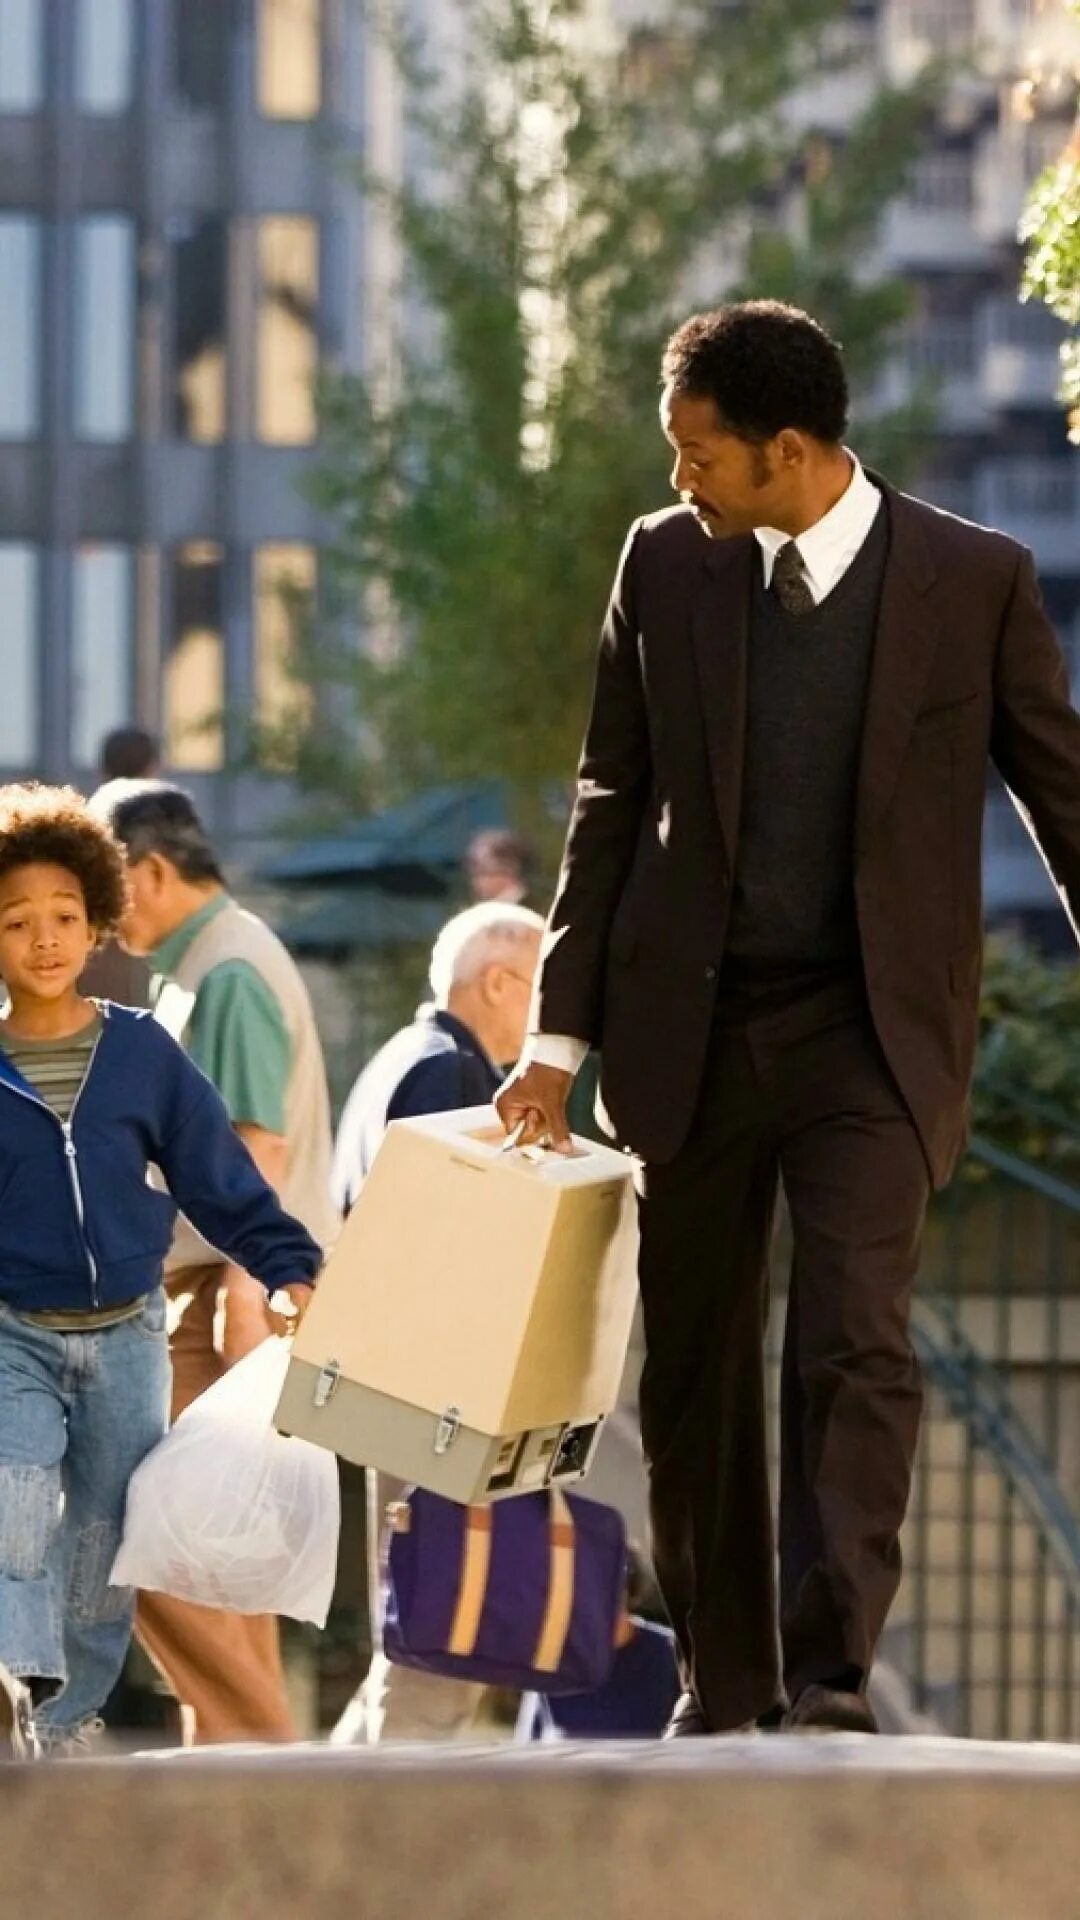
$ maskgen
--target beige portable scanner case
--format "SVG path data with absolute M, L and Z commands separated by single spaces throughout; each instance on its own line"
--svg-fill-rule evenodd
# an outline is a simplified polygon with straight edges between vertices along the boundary
M 580 1479 L 590 1464 L 604 1417 L 616 1405 L 636 1299 L 636 1220 L 629 1161 L 614 1150 L 575 1137 L 573 1156 L 508 1146 L 491 1107 L 392 1122 L 295 1339 L 292 1360 L 276 1416 L 278 1429 L 466 1503 Z

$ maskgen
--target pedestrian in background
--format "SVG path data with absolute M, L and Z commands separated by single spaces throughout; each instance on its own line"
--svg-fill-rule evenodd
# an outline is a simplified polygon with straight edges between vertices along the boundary
M 147 779 L 159 777 L 161 763 L 160 743 L 155 735 L 136 725 L 125 725 L 111 731 L 104 736 L 100 747 L 99 766 L 103 783 L 118 779 Z
M 490 1103 L 502 1080 L 501 1067 L 514 1058 L 518 1036 L 524 1034 L 543 921 L 529 909 L 492 903 L 469 908 L 445 924 L 433 948 L 429 972 L 433 1000 L 422 1005 L 411 1024 L 390 1038 L 361 1072 L 346 1101 L 338 1127 L 333 1160 L 332 1189 L 335 1206 L 346 1213 L 357 1198 L 390 1120 Z
M 339 1223 L 329 1195 L 331 1152 L 330 1107 L 322 1052 L 306 987 L 290 954 L 262 920 L 239 907 L 226 890 L 221 865 L 188 794 L 166 782 L 115 782 L 95 796 L 94 807 L 111 825 L 126 851 L 131 900 L 120 935 L 127 950 L 146 956 L 159 981 L 154 1015 L 183 1045 L 220 1093 L 236 1130 L 267 1181 L 325 1251 Z M 296 1737 L 281 1665 L 277 1620 L 233 1615 L 156 1595 L 143 1595 L 138 1610 L 138 1636 L 194 1720 L 194 1738 L 199 1742 Z M 182 1218 L 165 1264 L 173 1369 L 172 1418 L 272 1331 L 264 1294 L 240 1265 L 226 1260 Z
M 535 874 L 535 859 L 532 847 L 523 836 L 507 827 L 481 830 L 471 840 L 465 854 L 464 870 L 471 897 L 477 903 L 524 904 L 532 890 Z
M 79 990 L 80 977 L 94 943 L 114 933 L 128 905 L 123 855 L 113 836 L 72 789 L 0 788 L 0 964 L 10 997 L 0 1019 L 0 1612 L 0 1753 L 26 1754 L 32 1716 L 46 1751 L 81 1751 L 121 1670 L 130 1638 L 134 1596 L 109 1584 L 132 1473 L 165 1431 L 169 1389 L 162 1269 L 179 1203 L 229 1257 L 244 1263 L 266 1289 L 289 1288 L 298 1307 L 308 1296 L 322 1253 L 302 1225 L 283 1211 L 231 1127 L 223 1102 L 172 1039 L 145 1014 L 90 1000 Z M 148 1162 L 160 1169 L 166 1192 L 147 1185 Z
M 543 925 L 540 916 L 515 904 L 489 903 L 467 909 L 444 926 L 433 948 L 429 976 L 434 1005 L 422 1009 L 413 1023 L 388 1041 L 360 1076 L 343 1111 L 335 1149 L 333 1198 L 344 1211 L 355 1202 L 389 1123 L 395 1119 L 490 1104 L 501 1082 L 504 1067 L 523 1047 Z M 379 1739 L 446 1739 L 467 1737 L 477 1725 L 487 1688 L 393 1666 L 376 1646 L 369 1675 L 340 1722 L 335 1736 L 339 1744 L 366 1744 Z M 387 1505 L 401 1497 L 403 1486 L 389 1475 L 369 1473 L 369 1537 L 373 1625 L 381 1619 L 387 1541 L 379 1536 Z
M 106 998 L 126 1006 L 147 1007 L 150 1003 L 150 973 L 144 959 L 126 952 L 116 940 L 101 942 L 90 958 L 81 985 L 82 993 L 93 997 Z M 150 778 L 157 775 L 160 763 L 160 746 L 156 736 L 133 724 L 110 731 L 102 740 L 99 757 L 99 770 L 103 784 L 118 779 Z

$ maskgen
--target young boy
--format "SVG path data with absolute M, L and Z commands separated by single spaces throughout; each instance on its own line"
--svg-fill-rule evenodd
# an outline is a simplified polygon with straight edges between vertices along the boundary
M 163 1029 L 144 1013 L 84 998 L 77 987 L 89 954 L 116 930 L 126 904 L 125 860 L 116 841 L 73 790 L 28 785 L 0 788 L 0 976 L 9 998 L 0 1016 L 0 1756 L 31 1751 L 35 1732 L 44 1749 L 79 1747 L 119 1674 L 130 1637 L 134 1596 L 107 1583 L 121 1534 L 128 1480 L 166 1428 L 169 1378 L 161 1272 L 179 1206 L 213 1245 L 302 1312 L 321 1261 L 319 1249 L 302 1226 L 282 1210 L 237 1136 L 216 1090 Z M 158 1166 L 170 1193 L 147 1184 L 149 1165 Z

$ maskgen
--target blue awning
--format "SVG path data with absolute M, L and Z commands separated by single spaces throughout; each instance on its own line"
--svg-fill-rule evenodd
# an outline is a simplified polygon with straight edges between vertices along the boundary
M 476 832 L 509 823 L 505 782 L 493 781 L 450 784 L 428 790 L 348 828 L 299 843 L 263 867 L 261 877 L 279 884 L 391 885 L 403 891 L 444 892 L 461 866 L 469 843 Z
M 350 886 L 329 892 L 304 910 L 275 921 L 276 931 L 293 954 L 333 958 L 411 947 L 430 948 L 452 908 L 444 894 L 422 898 L 388 894 L 376 885 Z

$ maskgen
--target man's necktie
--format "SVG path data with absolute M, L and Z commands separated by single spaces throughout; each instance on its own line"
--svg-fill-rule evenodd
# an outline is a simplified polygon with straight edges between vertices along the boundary
M 812 610 L 816 603 L 805 575 L 802 558 L 796 541 L 792 539 L 779 549 L 774 562 L 771 585 L 785 611 L 791 615 L 800 616 Z

